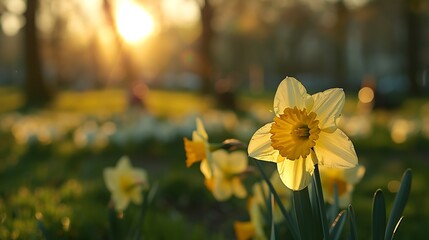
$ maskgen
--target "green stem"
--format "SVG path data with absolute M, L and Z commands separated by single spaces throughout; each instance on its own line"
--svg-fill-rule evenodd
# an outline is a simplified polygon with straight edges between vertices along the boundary
M 307 240 L 314 239 L 312 228 L 314 227 L 314 220 L 313 215 L 311 211 L 311 206 L 309 194 L 308 187 L 306 187 L 299 191 L 293 191 L 293 195 L 294 205 L 296 215 L 298 222 L 298 224 L 302 239 Z
M 314 170 L 313 177 L 314 179 L 317 196 L 319 209 L 320 214 L 320 218 L 322 225 L 323 232 L 324 238 L 326 240 L 330 239 L 329 234 L 329 230 L 327 221 L 326 212 L 325 206 L 323 193 L 321 184 L 320 175 L 319 171 L 318 164 L 314 164 Z
M 261 165 L 260 164 L 257 159 L 252 158 L 254 161 L 263 178 L 266 182 L 270 190 L 273 195 L 275 200 L 278 204 L 281 211 L 285 218 L 285 222 L 287 226 L 287 227 L 291 232 L 293 236 L 294 239 L 299 240 L 301 239 L 299 232 L 298 227 L 289 214 L 282 203 L 280 198 L 269 179 L 263 170 Z

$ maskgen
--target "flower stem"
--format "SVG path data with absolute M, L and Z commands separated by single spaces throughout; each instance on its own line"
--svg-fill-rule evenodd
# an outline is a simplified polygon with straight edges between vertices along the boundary
M 298 224 L 302 239 L 307 240 L 316 239 L 313 235 L 314 231 L 312 229 L 315 223 L 313 215 L 311 209 L 310 196 L 309 198 L 308 186 L 303 189 L 298 191 L 293 191 L 293 197 L 294 207 L 296 215 L 298 222 Z
M 330 239 L 327 220 L 325 207 L 323 193 L 321 185 L 320 175 L 319 171 L 318 164 L 314 164 L 314 171 L 313 176 L 317 195 L 318 203 L 320 214 L 320 218 L 322 225 L 323 232 L 324 238 L 326 240 Z
M 297 224 L 296 223 L 288 213 L 286 209 L 282 203 L 280 198 L 276 191 L 275 190 L 271 182 L 263 170 L 262 167 L 258 161 L 258 160 L 251 158 L 254 160 L 255 164 L 257 167 L 263 178 L 266 182 L 270 190 L 274 197 L 274 200 L 277 202 L 280 209 L 285 218 L 285 222 L 287 226 L 287 228 L 291 231 L 293 238 L 293 239 L 300 240 L 301 238 L 298 228 Z

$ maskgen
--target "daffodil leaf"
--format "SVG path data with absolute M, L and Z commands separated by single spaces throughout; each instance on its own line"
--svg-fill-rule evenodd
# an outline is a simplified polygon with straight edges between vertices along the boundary
M 41 220 L 37 219 L 36 222 L 37 220 L 37 227 L 40 231 L 44 237 L 46 239 L 50 239 L 48 232 L 44 224 Z
M 314 230 L 313 229 L 316 239 L 323 239 L 323 235 L 322 224 L 320 215 L 319 202 L 317 195 L 317 191 L 315 186 L 316 182 L 314 177 L 312 183 L 310 190 L 310 198 L 313 216 L 314 216 L 315 223 Z
M 349 223 L 349 239 L 352 240 L 356 240 L 358 239 L 357 234 L 357 230 L 355 216 L 354 210 L 351 204 L 350 203 L 348 207 Z
M 153 200 L 157 191 L 159 186 L 158 182 L 154 183 L 153 185 L 150 189 L 147 195 L 147 199 L 146 200 L 149 205 Z
M 333 221 L 333 222 L 330 229 L 330 239 L 334 240 L 338 240 L 340 237 L 346 221 L 347 213 L 344 209 L 343 211 L 341 211 Z
M 324 239 L 329 239 L 329 235 L 327 219 L 325 206 L 324 201 L 323 193 L 321 184 L 320 175 L 319 171 L 318 164 L 315 164 L 314 167 L 313 179 L 317 197 L 318 201 L 319 213 L 321 224 L 321 225 L 323 232 Z
M 308 186 L 303 189 L 298 191 L 293 191 L 293 199 L 295 211 L 298 222 L 299 229 L 303 240 L 309 240 L 314 239 L 312 228 L 315 224 L 314 218 L 311 210 L 310 197 L 309 199 Z
M 375 240 L 380 240 L 384 239 L 384 237 L 386 226 L 386 210 L 384 197 L 382 192 L 380 188 L 375 192 L 373 200 L 372 219 L 372 239 Z
M 338 216 L 339 212 L 339 202 L 338 191 L 338 187 L 336 183 L 333 185 L 334 197 L 334 203 L 330 205 L 328 209 L 327 210 L 327 219 L 328 223 L 333 223 L 336 217 Z
M 135 240 L 141 239 L 142 234 L 144 225 L 144 220 L 148 209 L 154 198 L 158 188 L 158 183 L 156 183 L 147 191 L 143 192 L 143 198 L 144 200 L 140 210 L 138 214 L 134 220 L 130 233 L 129 233 L 131 237 L 127 238 L 130 239 L 137 239 Z
M 275 223 L 273 215 L 272 204 L 270 204 L 271 212 L 270 216 L 271 218 L 271 228 L 270 239 L 272 240 L 276 240 L 275 227 Z M 270 201 L 272 198 L 270 193 L 270 195 Z
M 114 239 L 119 239 L 120 235 L 120 230 L 119 221 L 117 213 L 114 208 L 113 209 L 112 207 L 108 209 L 109 223 L 109 236 L 113 237 L 111 238 Z
M 273 209 L 272 207 L 273 199 L 272 195 L 274 194 L 269 194 L 268 196 L 267 207 L 270 221 L 271 225 L 271 229 L 270 238 L 271 240 L 275 240 L 275 226 L 273 214 Z
M 267 184 L 270 190 L 274 197 L 274 198 L 278 205 L 281 211 L 285 218 L 285 222 L 293 237 L 293 239 L 301 239 L 300 236 L 299 230 L 297 224 L 294 220 L 295 219 L 291 217 L 282 203 L 280 198 L 276 191 L 275 191 L 274 187 L 268 177 L 265 173 L 262 167 L 258 161 L 260 160 L 253 159 L 257 167 L 261 174 L 261 175 Z
M 334 214 L 337 214 L 339 211 L 339 201 L 338 186 L 336 182 L 334 185 L 334 204 L 332 205 L 333 209 Z
M 275 225 L 273 224 L 272 223 L 271 230 L 270 240 L 276 240 L 275 229 Z
M 392 240 L 396 239 L 396 233 L 398 229 L 400 224 L 401 224 L 404 217 L 403 215 L 399 220 L 396 226 L 395 227 L 392 237 Z
M 411 169 L 407 169 L 403 174 L 401 182 L 398 193 L 396 195 L 391 212 L 389 218 L 385 234 L 385 239 L 392 239 L 395 229 L 401 217 L 409 196 L 411 187 L 412 178 L 412 174 Z

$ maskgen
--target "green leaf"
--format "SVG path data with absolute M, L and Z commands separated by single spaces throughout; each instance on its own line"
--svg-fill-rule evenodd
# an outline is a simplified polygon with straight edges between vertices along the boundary
M 340 237 L 346 221 L 347 214 L 348 213 L 344 210 L 340 212 L 334 220 L 331 226 L 330 231 L 330 238 L 333 240 L 338 240 Z
M 279 196 L 275 190 L 271 182 L 268 177 L 263 170 L 262 167 L 258 161 L 259 160 L 253 159 L 264 180 L 265 180 L 270 190 L 273 195 L 275 200 L 278 204 L 281 211 L 285 218 L 285 222 L 287 226 L 287 228 L 291 231 L 293 238 L 298 240 L 301 239 L 299 231 L 299 229 L 296 222 L 289 214 L 281 201 L 280 197 Z
M 339 210 L 339 198 L 338 187 L 337 183 L 334 183 L 333 190 L 334 188 L 334 204 L 332 206 L 332 211 L 333 211 L 335 215 L 334 216 L 338 214 Z
M 48 232 L 44 224 L 41 220 L 37 219 L 36 222 L 37 220 L 36 224 L 37 222 L 37 227 L 40 231 L 44 237 L 44 239 L 48 240 L 51 239 L 49 236 Z
M 332 223 L 338 215 L 339 213 L 339 198 L 337 182 L 333 184 L 334 199 L 334 203 L 332 205 L 331 204 L 327 210 L 327 217 L 328 223 Z
M 302 239 L 307 240 L 316 239 L 313 235 L 313 228 L 315 224 L 311 209 L 310 198 L 309 199 L 308 186 L 302 190 L 298 191 L 293 191 L 293 196 L 295 212 L 297 217 L 299 229 L 301 234 Z
M 373 200 L 372 219 L 372 239 L 375 240 L 383 240 L 386 228 L 386 210 L 384 197 L 381 189 L 379 189 L 375 192 Z
M 310 189 L 310 198 L 312 209 L 313 217 L 314 215 L 315 226 L 313 232 L 314 230 L 314 235 L 316 238 L 317 239 L 323 239 L 323 235 L 322 224 L 320 215 L 319 202 L 317 195 L 315 184 L 316 184 L 315 179 L 316 178 L 313 178 L 312 185 Z
M 357 230 L 355 216 L 354 210 L 351 204 L 350 203 L 348 207 L 349 223 L 350 230 L 349 233 L 349 239 L 353 240 L 357 240 L 358 239 L 357 234 Z
M 141 194 L 143 194 L 143 203 L 140 210 L 133 223 L 131 226 L 128 239 L 135 239 L 137 240 L 142 238 L 144 227 L 144 223 L 145 217 L 150 205 L 154 199 L 157 191 L 158 189 L 158 183 L 156 182 L 149 190 L 148 192 L 145 191 Z
M 325 205 L 324 200 L 323 193 L 321 185 L 320 175 L 319 171 L 318 164 L 315 164 L 314 167 L 313 180 L 315 184 L 314 185 L 316 189 L 316 192 L 318 201 L 319 213 L 321 224 L 321 225 L 323 232 L 324 239 L 327 240 L 329 239 L 328 223 L 327 220 Z
M 392 239 L 395 229 L 401 217 L 409 196 L 411 187 L 412 178 L 412 174 L 411 169 L 407 169 L 403 174 L 401 182 L 398 193 L 396 195 L 391 212 L 389 218 L 385 234 L 385 239 L 389 239 L 388 240 Z
M 120 225 L 118 217 L 118 213 L 116 211 L 113 207 L 113 206 L 108 208 L 109 227 L 109 238 L 112 239 L 119 239 L 121 234 L 120 231 Z
M 269 217 L 269 218 L 271 221 L 271 229 L 270 238 L 271 240 L 275 240 L 276 239 L 275 234 L 275 226 L 273 214 L 273 199 L 272 195 L 274 194 L 269 194 L 267 202 L 267 206 Z
M 393 234 L 392 239 L 396 239 L 396 234 L 397 230 L 402 222 L 402 221 L 404 217 L 402 216 L 399 220 L 396 226 L 395 227 Z

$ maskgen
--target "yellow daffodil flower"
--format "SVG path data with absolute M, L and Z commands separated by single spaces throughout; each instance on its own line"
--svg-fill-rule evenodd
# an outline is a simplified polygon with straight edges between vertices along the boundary
M 266 124 L 255 132 L 250 141 L 248 149 L 249 156 L 261 160 L 277 163 L 277 169 L 284 184 L 292 190 L 301 190 L 309 185 L 314 169 L 314 164 L 342 168 L 351 168 L 357 165 L 358 160 L 352 143 L 343 131 L 337 128 L 336 121 L 340 115 L 344 104 L 345 98 L 343 90 L 338 88 L 329 89 L 312 95 L 308 94 L 304 86 L 294 78 L 288 77 L 280 83 L 274 98 L 274 122 Z
M 283 204 L 287 209 L 290 205 L 291 197 L 293 192 L 285 186 L 281 180 L 277 171 L 276 171 L 271 174 L 270 180 L 276 192 L 279 196 Z M 267 184 L 265 181 L 253 184 L 253 195 L 255 202 L 261 206 L 262 208 L 266 208 L 268 197 L 271 193 Z M 281 212 L 279 205 L 275 201 L 272 210 L 273 208 L 273 213 L 274 222 L 277 223 L 281 222 L 284 218 L 284 216 Z
M 142 191 L 148 187 L 147 172 L 143 169 L 133 168 L 128 157 L 124 156 L 118 162 L 115 168 L 107 167 L 109 168 L 104 169 L 103 175 L 105 183 L 108 189 L 111 193 L 112 199 L 114 204 L 117 211 L 124 211 L 127 207 L 130 201 L 136 204 L 141 204 L 143 200 Z
M 200 170 L 204 175 L 206 179 L 211 179 L 213 171 L 212 166 L 211 153 L 212 149 L 210 149 L 210 145 L 208 141 L 208 136 L 201 119 L 197 118 L 196 121 L 197 129 L 193 132 L 192 137 L 192 141 L 185 137 L 184 140 L 184 144 L 186 156 L 186 164 L 188 168 L 195 163 L 201 161 Z M 203 168 L 208 167 L 209 171 L 204 171 Z
M 249 208 L 250 221 L 236 221 L 234 224 L 234 229 L 237 240 L 247 240 L 251 239 L 258 240 L 264 240 L 268 238 L 266 238 L 263 226 L 264 226 L 264 219 L 261 213 L 260 205 L 254 200 L 255 199 L 250 197 L 248 206 Z
M 192 141 L 185 137 L 184 139 L 184 143 L 186 155 L 186 163 L 187 167 L 189 167 L 193 164 L 197 162 L 206 160 L 207 158 L 208 150 L 209 146 L 208 141 L 208 136 L 201 119 L 197 118 L 196 121 L 197 129 L 193 132 L 192 137 Z
M 247 168 L 248 164 L 248 159 L 245 153 L 241 151 L 229 152 L 223 149 L 213 151 L 212 156 L 213 166 L 212 165 L 213 173 L 213 177 L 209 178 L 206 177 L 206 185 L 212 192 L 215 198 L 219 201 L 223 201 L 229 199 L 233 195 L 242 198 L 246 197 L 247 193 L 246 189 L 242 183 L 240 174 L 244 172 Z M 201 170 L 205 176 L 209 176 L 210 167 L 207 161 L 201 163 Z
M 320 171 L 322 187 L 325 200 L 330 203 L 334 203 L 334 186 L 336 186 L 339 199 L 339 207 L 346 207 L 351 201 L 351 195 L 354 189 L 354 185 L 358 183 L 362 178 L 365 173 L 365 167 L 361 166 L 358 166 L 350 169 L 340 169 L 336 168 L 320 167 Z

